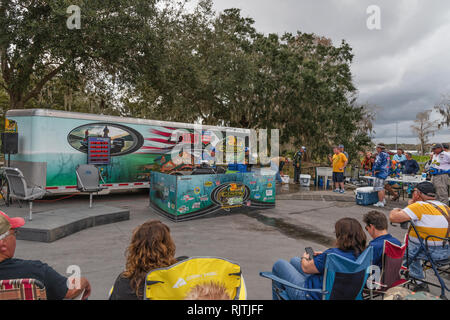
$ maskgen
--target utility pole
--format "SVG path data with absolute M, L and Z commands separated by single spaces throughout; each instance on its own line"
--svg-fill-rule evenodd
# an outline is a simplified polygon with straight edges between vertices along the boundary
M 396 148 L 394 149 L 398 150 L 398 122 L 396 122 Z

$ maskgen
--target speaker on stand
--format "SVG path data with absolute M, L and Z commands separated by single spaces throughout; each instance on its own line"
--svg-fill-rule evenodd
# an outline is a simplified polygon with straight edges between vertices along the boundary
M 10 155 L 13 154 L 17 154 L 18 152 L 18 133 L 16 132 L 2 132 L 1 135 L 1 140 L 2 142 L 1 147 L 1 151 L 5 156 L 8 155 L 8 167 L 10 167 Z M 9 192 L 9 185 L 10 184 L 6 183 L 7 187 L 7 193 L 6 204 L 8 207 L 10 203 Z M 3 181 L 4 177 L 2 177 L 2 181 Z M 3 182 L 2 183 L 2 187 L 3 186 Z

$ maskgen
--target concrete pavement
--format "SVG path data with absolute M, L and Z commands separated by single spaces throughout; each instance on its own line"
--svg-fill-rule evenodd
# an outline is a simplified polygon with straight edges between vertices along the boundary
M 16 257 L 26 259 L 37 259 L 46 262 L 62 274 L 66 274 L 67 268 L 72 265 L 80 266 L 82 275 L 88 278 L 92 286 L 91 299 L 107 299 L 108 293 L 116 278 L 124 270 L 125 260 L 125 251 L 129 243 L 133 229 L 149 219 L 158 219 L 169 226 L 177 247 L 176 256 L 215 256 L 227 258 L 240 264 L 247 286 L 249 299 L 271 299 L 271 282 L 258 276 L 260 271 L 269 271 L 277 259 L 288 259 L 302 254 L 305 247 L 311 246 L 319 252 L 331 246 L 334 239 L 334 222 L 343 217 L 353 217 L 361 221 L 363 214 L 376 208 L 356 206 L 351 191 L 343 195 L 336 195 L 329 191 L 291 193 L 281 191 L 275 208 L 247 213 L 230 213 L 208 218 L 176 223 L 158 215 L 148 207 L 147 193 L 113 194 L 95 198 L 94 203 L 130 209 L 130 220 L 86 229 L 51 243 L 45 243 L 17 240 Z M 40 210 L 44 210 L 83 205 L 87 205 L 88 196 L 78 196 L 73 198 L 49 203 L 45 202 L 37 202 L 34 206 L 34 211 L 37 216 Z M 405 231 L 399 228 L 391 228 L 390 232 L 399 239 L 403 239 Z M 342 197 L 325 201 L 323 195 Z M 8 208 L 0 204 L 0 209 L 8 213 Z M 310 200 L 302 200 L 307 193 Z M 28 209 L 24 208 L 24 218 Z

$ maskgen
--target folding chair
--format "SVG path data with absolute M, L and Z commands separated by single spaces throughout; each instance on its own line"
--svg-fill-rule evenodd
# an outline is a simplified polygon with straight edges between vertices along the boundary
M 44 286 L 40 281 L 33 279 L 26 278 L 28 279 L 18 279 L 4 280 L 0 280 L 0 300 L 46 300 L 46 290 Z
M 145 287 L 144 300 L 184 300 L 189 291 L 196 286 L 202 284 L 215 283 L 224 286 L 228 294 L 232 300 L 246 300 L 247 298 L 245 282 L 239 265 L 223 258 L 205 257 L 191 257 L 166 268 L 162 268 L 154 270 L 148 273 L 145 280 Z
M 32 214 L 33 200 L 42 198 L 46 194 L 45 190 L 38 186 L 29 187 L 21 171 L 17 168 L 5 167 L 4 170 L 4 174 L 8 182 L 10 194 L 10 197 L 14 198 L 19 200 L 19 206 L 20 204 L 20 200 L 24 200 L 29 202 L 29 220 L 32 221 Z
M 100 183 L 100 175 L 99 171 L 97 167 L 93 165 L 78 165 L 76 169 L 77 183 L 77 189 L 82 192 L 88 192 L 90 197 L 89 208 L 92 208 L 92 200 L 94 192 L 98 192 L 104 189 L 108 189 L 106 187 L 100 186 L 99 181 Z
M 411 259 L 407 258 L 406 261 L 406 267 L 409 271 L 409 260 L 414 261 L 420 252 L 423 251 L 428 259 L 423 263 L 424 270 L 431 268 L 439 282 L 439 285 L 422 279 L 418 279 L 411 276 L 409 272 L 404 273 L 408 279 L 413 283 L 418 280 L 422 282 L 431 286 L 436 287 L 441 289 L 441 293 L 440 298 L 446 300 L 447 300 L 446 291 L 450 291 L 449 287 L 445 283 L 440 274 L 449 274 L 450 264 L 450 257 L 441 261 L 437 261 L 433 259 L 429 250 L 428 241 L 430 238 L 437 239 L 450 243 L 450 237 L 445 238 L 432 235 L 428 235 L 425 239 L 418 237 L 419 243 L 421 249 Z M 409 221 L 410 227 L 414 230 L 416 235 L 420 235 L 413 222 Z M 408 247 L 406 253 L 406 257 L 408 257 Z M 409 235 L 409 231 L 407 234 Z
M 260 272 L 260 276 L 264 277 L 288 287 L 303 291 L 310 292 L 320 293 L 323 300 L 362 300 L 362 291 L 369 275 L 369 272 L 373 257 L 373 247 L 368 247 L 358 258 L 355 262 L 351 260 L 335 254 L 328 254 L 326 258 L 323 289 L 313 289 L 303 288 L 278 277 L 270 272 Z M 277 295 L 282 300 L 290 300 L 285 290 L 277 289 Z
M 382 266 L 380 283 L 375 283 L 381 288 L 377 289 L 364 289 L 364 299 L 372 299 L 379 296 L 383 296 L 387 290 L 395 287 L 404 285 L 409 281 L 401 276 L 407 268 L 402 266 L 403 260 L 408 244 L 408 238 L 406 234 L 404 244 L 400 246 L 388 241 L 384 241 L 382 260 Z

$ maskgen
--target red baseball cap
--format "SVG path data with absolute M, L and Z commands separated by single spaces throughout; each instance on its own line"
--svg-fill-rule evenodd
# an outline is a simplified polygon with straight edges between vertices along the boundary
M 7 215 L 4 212 L 0 211 L 0 214 L 4 216 L 9 222 L 11 226 L 12 229 L 18 228 L 23 226 L 25 224 L 25 220 L 23 218 L 19 217 L 11 218 Z

